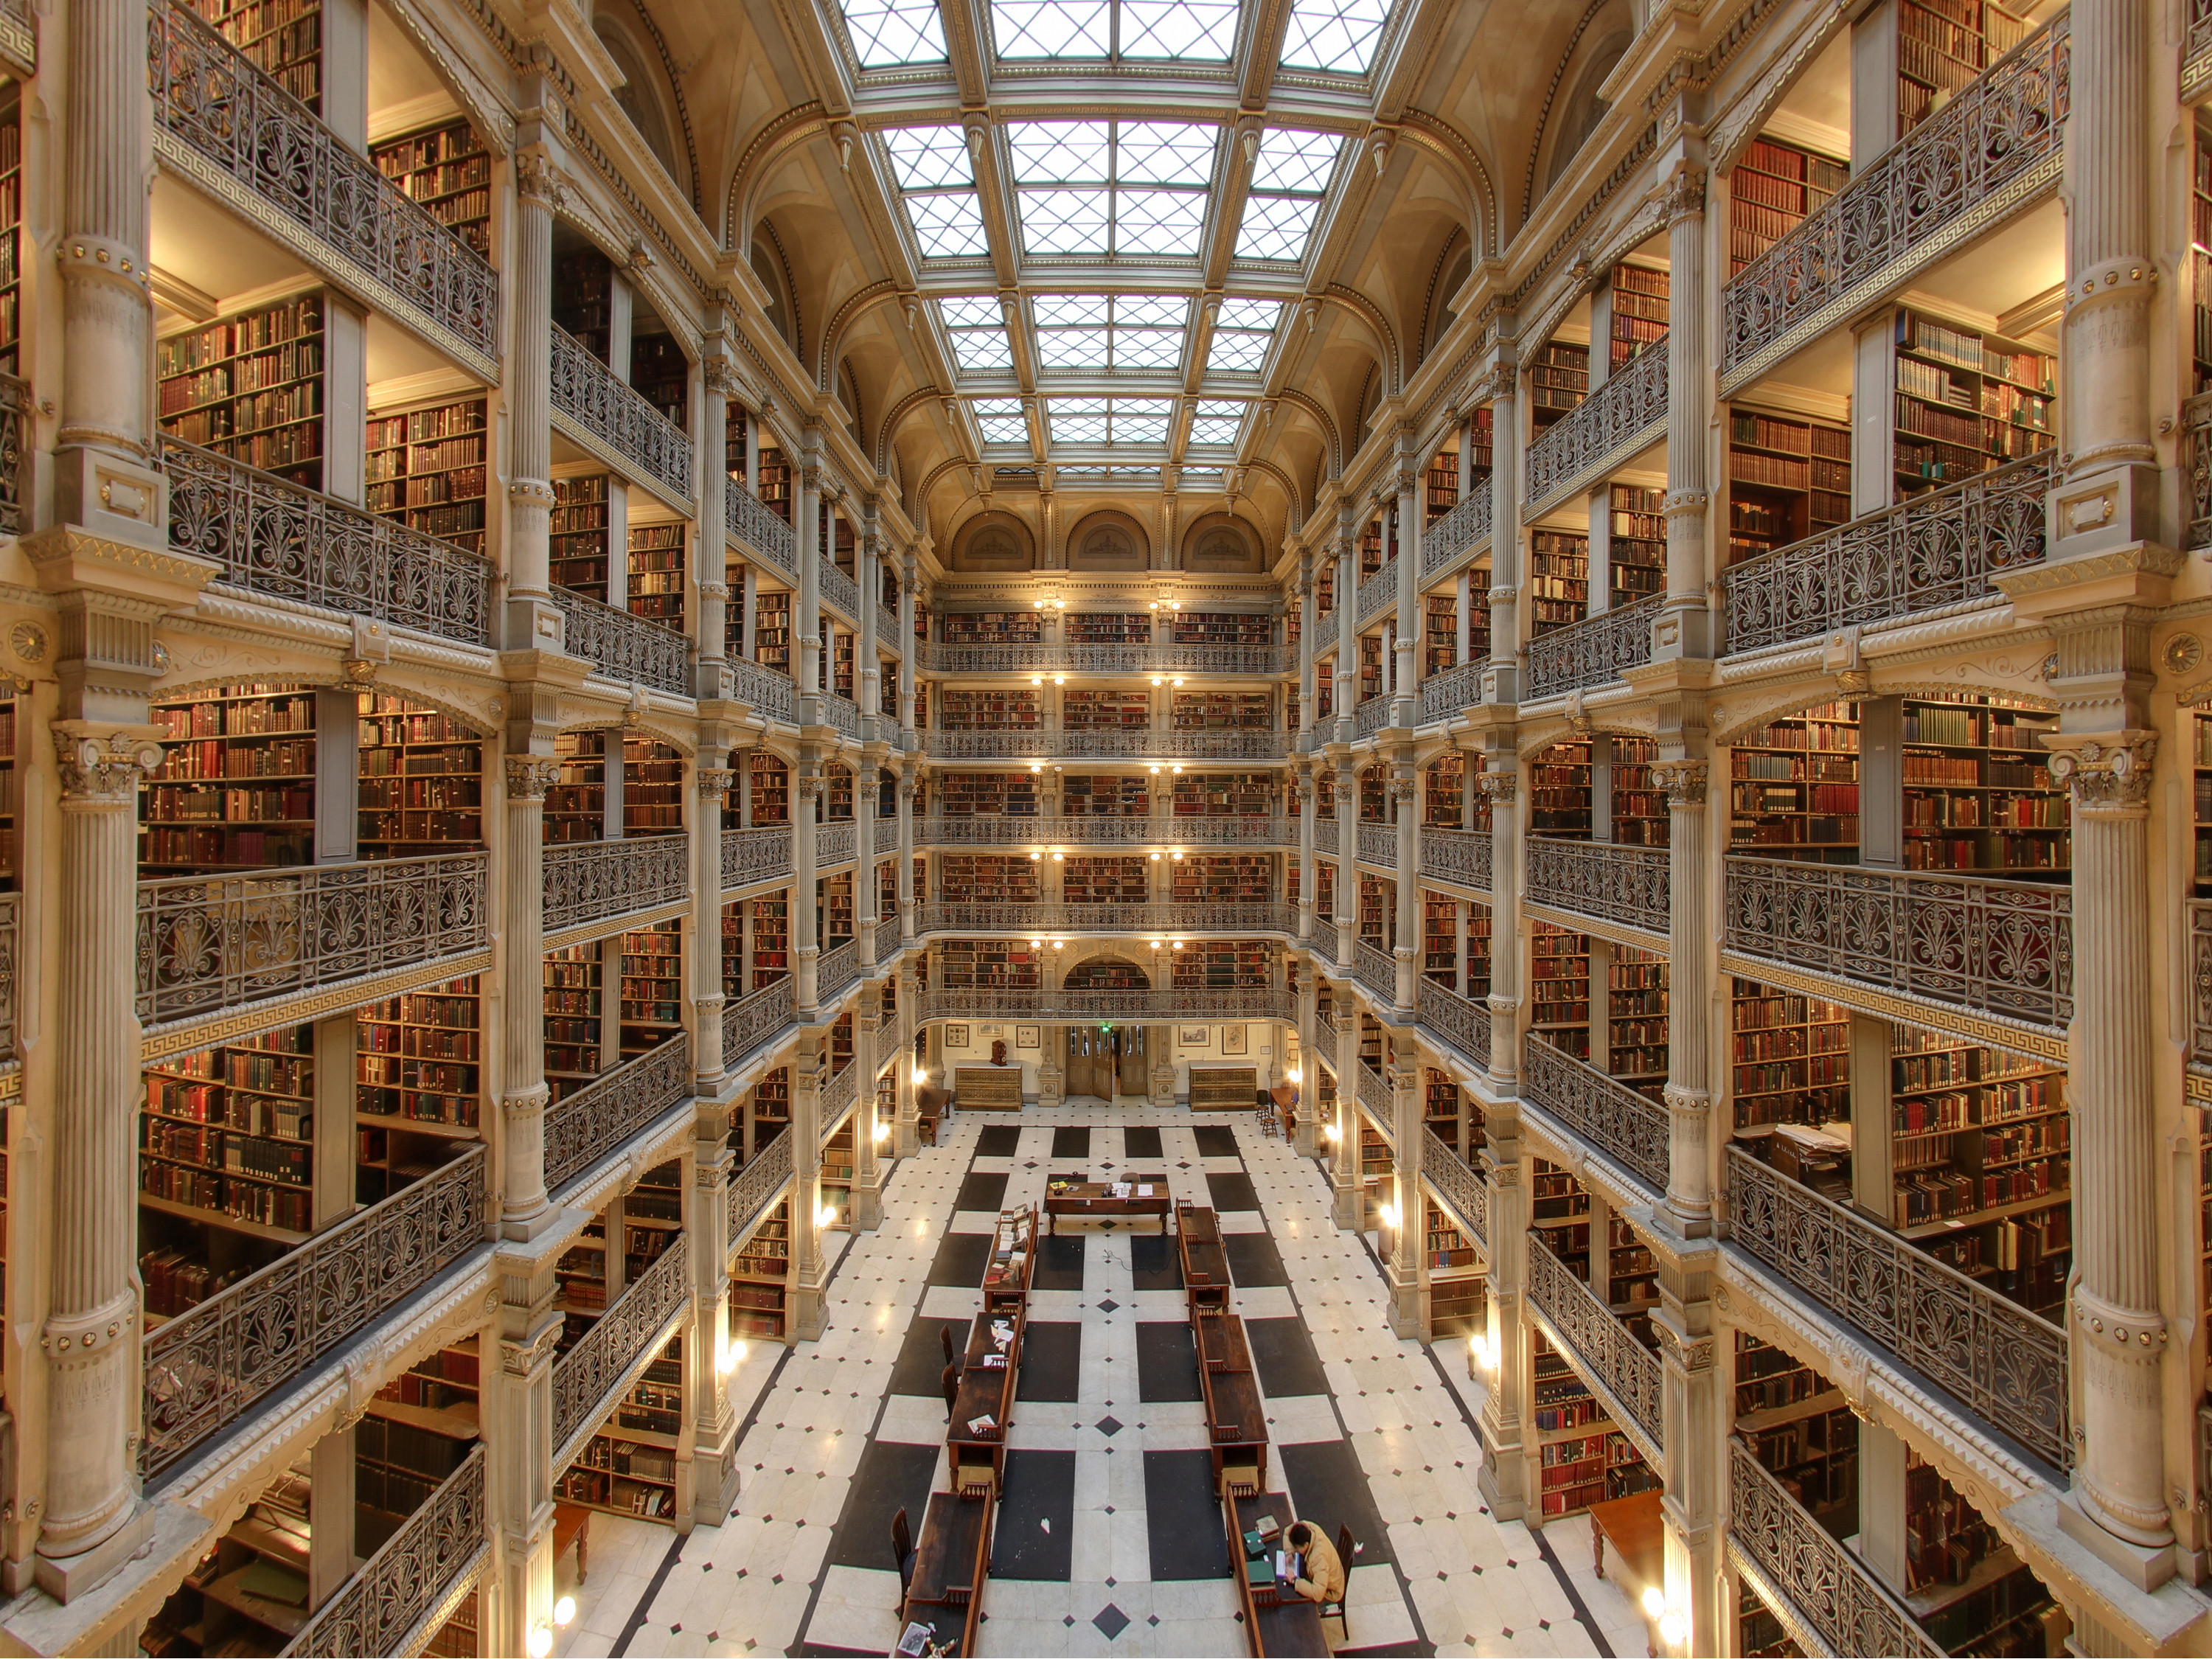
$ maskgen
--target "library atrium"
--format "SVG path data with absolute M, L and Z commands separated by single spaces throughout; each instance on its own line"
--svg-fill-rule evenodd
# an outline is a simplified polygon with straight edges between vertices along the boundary
M 0 0 L 0 1653 L 181 1656 L 2212 1655 L 2212 1 L 1936 0 Z

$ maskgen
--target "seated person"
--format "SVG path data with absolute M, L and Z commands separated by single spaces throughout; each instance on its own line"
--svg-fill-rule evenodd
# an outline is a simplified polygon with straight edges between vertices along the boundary
M 1346 1585 L 1345 1568 L 1333 1544 L 1316 1528 L 1304 1522 L 1296 1522 L 1284 1534 L 1286 1547 L 1295 1553 L 1297 1575 L 1291 1586 L 1302 1596 L 1321 1605 L 1341 1603 Z

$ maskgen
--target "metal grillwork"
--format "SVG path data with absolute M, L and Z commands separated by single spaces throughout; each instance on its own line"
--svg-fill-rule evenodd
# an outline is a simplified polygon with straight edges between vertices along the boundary
M 1274 1019 L 1291 1023 L 1297 1018 L 1295 994 L 1283 989 L 1211 990 L 1040 990 L 926 991 L 916 1008 L 917 1020 L 1024 1018 L 1146 1019 Z
M 759 713 L 787 723 L 795 724 L 795 684 L 787 674 L 744 658 L 732 658 L 726 664 L 731 678 L 732 696 Z
M 1638 1340 L 1633 1333 L 1588 1285 L 1557 1259 L 1540 1233 L 1530 1233 L 1528 1253 L 1529 1296 L 1589 1377 L 1604 1387 L 1626 1412 L 1629 1422 L 1655 1454 L 1662 1450 L 1663 1420 L 1662 1368 L 1657 1356 Z
M 1669 929 L 1669 854 L 1668 849 L 1565 840 L 1532 836 L 1526 838 L 1526 894 L 1531 902 L 1640 927 L 1664 936 Z
M 2067 1334 L 1880 1227 L 1734 1147 L 1727 1153 L 1731 1229 L 1735 1243 L 1894 1354 L 1900 1361 L 1960 1399 L 1984 1422 L 2006 1432 L 2055 1468 L 2069 1467 Z
M 1362 823 L 1358 827 L 1358 860 L 1370 865 L 1395 870 L 1397 863 L 1398 832 L 1395 824 Z
M 1298 831 L 1297 819 L 1259 817 L 933 817 L 916 822 L 915 835 L 918 846 L 1090 845 L 1132 846 L 1297 846 Z M 878 819 L 878 849 L 883 851 L 896 844 L 896 820 Z M 890 829 L 890 840 L 884 839 L 884 826 Z
M 1316 916 L 1314 921 L 1312 949 L 1328 963 L 1334 964 L 1339 960 L 1339 936 L 1335 923 L 1332 919 Z
M 2191 964 L 2193 988 L 2191 1063 L 2199 1069 L 2212 1067 L 2212 902 L 2199 901 L 2190 905 Z M 12 941 L 13 931 L 13 900 L 9 900 L 8 937 Z M 10 994 L 7 1006 L 12 1011 L 13 1000 Z M 12 985 L 12 953 L 9 981 Z
M 1528 686 L 1526 700 L 1530 702 L 1623 680 L 1626 672 L 1650 661 L 1652 625 L 1667 602 L 1664 594 L 1656 594 L 1533 638 L 1526 647 Z
M 690 652 L 688 636 L 654 621 L 635 616 L 557 585 L 550 589 L 551 600 L 563 616 L 565 654 L 589 662 L 609 678 L 680 696 L 690 694 Z
M 1384 1003 L 1395 1005 L 1396 997 L 1396 964 L 1392 954 L 1363 939 L 1358 943 L 1354 972 L 1359 983 Z
M 1449 719 L 1481 702 L 1482 682 L 1486 663 L 1470 660 L 1425 679 L 1420 685 L 1419 718 L 1423 723 Z
M 858 586 L 854 579 L 833 564 L 823 562 L 818 568 L 819 592 L 821 599 L 857 626 L 861 613 Z
M 1352 722 L 1356 737 L 1370 737 L 1390 725 L 1391 711 L 1395 700 L 1389 696 L 1379 696 L 1360 702 L 1353 709 Z
M 142 1026 L 155 1029 L 219 1009 L 236 1012 L 257 1003 L 482 951 L 488 946 L 485 854 L 468 854 L 293 868 L 254 874 L 163 878 L 137 884 L 137 1006 Z
M 1073 904 L 1042 902 L 1033 903 L 933 904 L 917 909 L 917 933 L 1006 930 L 1097 931 L 1125 933 L 1133 928 L 1188 931 L 1244 929 L 1295 933 L 1297 915 L 1294 906 L 1227 902 Z
M 488 645 L 494 571 L 489 562 L 458 546 L 192 445 L 164 436 L 161 442 L 168 490 L 170 546 L 218 566 L 216 580 L 258 595 L 276 597 L 476 645 Z M 10 476 L 4 461 L 4 426 L 0 424 L 0 479 Z
M 901 632 L 895 612 L 879 603 L 875 611 L 878 646 L 883 649 L 900 652 L 903 655 L 907 648 L 908 640 Z M 895 713 L 895 705 L 890 712 Z
M 824 692 L 811 698 L 814 721 L 834 729 L 842 736 L 858 740 L 860 734 L 860 716 L 857 705 L 843 696 Z
M 206 1437 L 243 1416 L 253 1403 L 410 1297 L 485 1237 L 487 1216 L 486 1149 L 477 1144 L 428 1178 L 332 1225 L 293 1251 L 149 1332 L 144 1340 L 140 1474 L 148 1478 L 179 1461 Z
M 879 964 L 886 962 L 901 949 L 901 935 L 899 920 L 896 915 L 883 915 L 874 921 L 872 937 L 874 961 Z
M 1460 1229 L 1487 1255 L 1490 1250 L 1489 1192 L 1487 1183 L 1433 1128 L 1425 1128 L 1420 1174 L 1430 1182 Z
M 1494 837 L 1488 830 L 1461 830 L 1424 826 L 1419 834 L 1420 868 L 1423 877 L 1447 881 L 1486 892 L 1492 890 Z
M 478 1443 L 460 1465 L 306 1623 L 281 1654 L 368 1657 L 414 1650 L 406 1640 L 428 1613 L 450 1598 L 462 1579 L 479 1573 L 489 1553 L 484 1492 L 486 1451 Z
M 1339 834 L 1337 819 L 1316 816 L 1315 822 L 1315 848 L 1317 852 L 1335 855 L 1339 850 Z
M 858 979 L 857 940 L 847 939 L 834 949 L 824 951 L 817 960 L 817 1006 L 832 1001 Z
M 855 1059 L 848 1056 L 843 1066 L 823 1086 L 820 1120 L 825 1126 L 821 1139 L 826 1142 L 837 1127 L 837 1121 L 856 1100 L 860 1068 Z
M 752 1160 L 743 1167 L 726 1188 L 727 1248 L 735 1252 L 772 1203 L 775 1202 L 793 1173 L 792 1144 L 787 1127 L 779 1127 L 769 1141 L 756 1149 Z
M 1719 353 L 1723 396 L 1883 292 L 1902 289 L 1917 273 L 2057 180 L 2069 100 L 2069 18 L 2063 11 L 1864 168 L 1855 166 L 1850 182 L 1727 283 L 1723 291 Z
M 858 836 L 855 824 L 850 820 L 817 825 L 816 830 L 816 857 L 817 871 L 856 859 Z
M 732 479 L 725 483 L 725 514 L 726 532 L 793 576 L 797 573 L 795 536 L 792 526 L 763 503 L 744 485 Z
M 1440 1034 L 1464 1055 L 1486 1066 L 1491 1056 L 1492 1024 L 1488 1008 L 1433 981 L 1424 978 L 1416 981 L 1417 1021 Z
M 951 674 L 1054 672 L 1097 673 L 1197 672 L 1243 674 L 1291 673 L 1297 666 L 1296 648 L 1291 647 L 1164 642 L 1152 645 L 954 644 L 920 641 L 916 647 L 921 670 Z
M 18 953 L 19 895 L 0 895 L 0 1065 L 15 1060 L 17 1024 L 18 993 L 16 964 Z
M 2187 524 L 2185 534 L 2185 546 L 2192 550 L 2212 545 L 2212 393 L 2204 393 L 2186 401 L 2183 408 L 2186 467 L 2185 487 L 2187 492 Z
M 2188 105 L 2201 100 L 2209 84 L 2212 84 L 2212 4 L 2206 0 L 2190 0 L 2185 52 L 2181 71 L 2181 101 Z
M 1443 516 L 1426 527 L 1421 538 L 1422 577 L 1425 580 L 1491 537 L 1492 520 L 1493 495 L 1487 480 L 1478 480 L 1471 492 Z
M 1934 1002 L 2063 1029 L 2072 1019 L 2070 888 L 1972 877 L 1814 865 L 1739 855 L 1727 859 L 1724 945 L 1728 949 Z
M 556 422 L 564 419 L 580 430 L 572 435 L 630 467 L 681 501 L 691 501 L 693 444 L 689 435 L 557 325 L 548 325 L 551 331 L 551 405 Z
M 1596 1145 L 1609 1156 L 1662 1193 L 1668 1182 L 1670 1124 L 1666 1109 L 1557 1047 L 1538 1033 L 1529 1033 L 1525 1040 L 1522 1085 L 1525 1097 L 1561 1123 Z
M 1580 484 L 1584 479 L 1662 434 L 1668 413 L 1668 341 L 1663 337 L 1645 347 L 1629 365 L 1607 378 L 1577 406 L 1549 427 L 1527 448 L 1524 519 Z
M 723 830 L 720 884 L 726 892 L 792 872 L 792 830 L 788 824 Z
M 495 272 L 458 234 L 406 195 L 180 0 L 150 0 L 148 24 L 148 67 L 157 151 L 212 192 L 271 226 L 300 252 L 340 273 L 349 288 L 420 315 L 430 331 L 451 342 L 493 374 L 498 355 L 499 282 Z
M 743 999 L 726 1005 L 723 1018 L 723 1055 L 726 1066 L 736 1063 L 763 1045 L 795 1021 L 794 981 L 787 975 L 757 990 Z
M 20 534 L 27 526 L 25 467 L 32 448 L 27 441 L 29 417 L 33 401 L 28 382 L 13 375 L 0 374 L 0 532 Z M 0 33 L 5 32 L 7 23 L 18 18 L 13 8 L 0 11 Z
M 1396 603 L 1398 558 L 1395 556 L 1361 581 L 1356 593 L 1355 614 L 1358 624 L 1363 625 L 1375 616 Z
M 1334 1059 L 1339 1040 L 1337 1030 L 1331 1014 L 1326 1012 L 1317 1012 L 1316 1018 L 1316 1046 L 1325 1050 Z
M 1146 730 L 1054 731 L 1040 728 L 1007 731 L 931 731 L 921 733 L 925 752 L 934 758 L 1115 758 L 1281 759 L 1287 751 L 1288 740 L 1283 733 L 1269 732 L 1159 732 Z
M 607 1073 L 545 1109 L 544 1176 L 549 1189 L 557 1189 L 692 1096 L 691 1045 L 689 1033 L 681 1033 Z
M 1993 574 L 2039 562 L 2044 556 L 2045 503 L 2056 451 L 2046 452 L 1864 517 L 1730 568 L 1723 576 L 1728 652 L 1738 653 L 1818 638 L 1831 629 L 1869 624 L 1970 601 L 1994 593 Z
M 677 834 L 546 847 L 542 852 L 543 926 L 547 932 L 613 918 L 684 900 L 690 896 L 690 859 L 688 836 Z
M 571 1443 L 591 1431 L 611 1404 L 611 1396 L 623 1384 L 633 1368 L 649 1357 L 655 1339 L 684 1305 L 690 1295 L 690 1233 L 678 1233 L 671 1245 L 639 1278 L 631 1283 L 569 1352 L 556 1359 L 552 1373 L 554 1463 L 560 1468 L 573 1459 Z
M 1357 1099 L 1374 1126 L 1395 1156 L 1395 1106 L 1389 1085 L 1378 1073 L 1364 1064 L 1355 1066 Z

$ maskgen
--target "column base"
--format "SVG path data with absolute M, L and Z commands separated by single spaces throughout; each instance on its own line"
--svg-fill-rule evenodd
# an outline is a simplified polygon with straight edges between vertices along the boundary
M 1476 1476 L 1478 1491 L 1494 1518 L 1501 1522 L 1521 1520 L 1528 1514 L 1518 1477 L 1518 1467 L 1522 1460 L 1520 1447 L 1492 1448 L 1486 1434 L 1484 1438 L 1484 1457 Z
M 854 1231 L 875 1231 L 880 1226 L 883 1217 L 881 1187 L 883 1176 L 878 1166 L 863 1174 L 858 1172 L 849 1194 L 849 1226 Z
M 106 1537 L 83 1552 L 59 1558 L 40 1554 L 35 1562 L 35 1581 L 39 1588 L 58 1601 L 66 1604 L 80 1598 L 107 1581 L 153 1540 L 156 1514 L 152 1504 L 139 1498 L 127 1517 Z
M 1390 1303 L 1387 1318 L 1393 1334 L 1403 1340 L 1426 1341 L 1426 1323 L 1418 1273 L 1401 1273 L 1395 1262 L 1385 1264 L 1390 1285 Z
M 1359 1230 L 1363 1218 L 1360 1190 L 1356 1185 L 1340 1184 L 1335 1187 L 1334 1220 L 1340 1230 L 1356 1231 Z
M 788 1303 L 790 1340 L 793 1341 L 818 1340 L 825 1328 L 822 1286 L 796 1282 L 789 1291 Z
M 902 1116 L 895 1121 L 893 1143 L 895 1156 L 900 1158 L 910 1158 L 917 1154 L 920 1148 L 918 1122 L 914 1117 Z
M 2057 1500 L 2057 1516 L 2059 1530 L 2123 1577 L 2133 1588 L 2148 1594 L 2172 1578 L 2176 1570 L 2174 1545 L 2148 1546 L 2133 1543 L 2110 1533 L 2081 1507 L 2080 1493 L 2069 1491 Z

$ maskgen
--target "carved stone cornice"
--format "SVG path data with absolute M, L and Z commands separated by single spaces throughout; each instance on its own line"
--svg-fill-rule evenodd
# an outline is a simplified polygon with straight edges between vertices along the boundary
M 52 728 L 64 805 L 129 806 L 135 803 L 139 785 L 161 766 L 164 752 L 151 727 L 104 726 L 84 721 L 56 721 Z
M 509 800 L 544 800 L 557 782 L 562 763 L 552 757 L 521 756 L 506 757 L 507 794 Z
M 2158 738 L 2155 732 L 2132 729 L 2104 736 L 2045 735 L 2043 741 L 2052 751 L 2048 768 L 2054 781 L 2068 787 L 2075 809 L 2146 811 Z
M 1650 769 L 1654 787 L 1666 793 L 1671 808 L 1683 809 L 1705 807 L 1708 798 L 1709 763 L 1703 760 L 1655 761 Z

